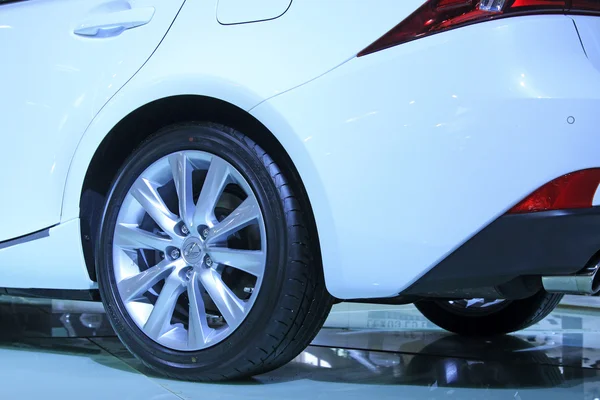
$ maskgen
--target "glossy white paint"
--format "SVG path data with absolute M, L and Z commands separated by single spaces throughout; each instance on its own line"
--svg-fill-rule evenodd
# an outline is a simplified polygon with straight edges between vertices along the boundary
M 387 31 L 421 4 L 422 0 L 382 1 L 375 10 L 367 1 L 353 0 L 346 2 L 347 7 L 340 7 L 338 2 L 296 1 L 283 18 L 254 24 L 222 25 L 215 19 L 215 4 L 208 1 L 187 1 L 162 44 L 144 66 L 97 115 L 85 133 L 74 156 L 67 180 L 63 204 L 62 221 L 79 217 L 79 200 L 86 171 L 95 151 L 108 132 L 129 113 L 157 99 L 184 94 L 194 94 L 217 98 L 248 110 L 269 98 L 303 84 L 324 74 L 350 59 L 358 52 Z M 340 26 L 360 26 L 360 30 L 337 29 L 331 22 L 332 15 Z M 189 43 L 194 43 L 195 51 L 189 49 Z M 282 40 L 273 40 L 277 35 Z M 308 23 L 312 29 L 305 29 Z
M 80 223 L 77 218 L 60 224 L 50 229 L 49 236 L 13 246 L 0 249 L 0 263 L 1 267 L 0 282 L 1 287 L 20 288 L 78 289 L 90 289 L 96 285 L 91 281 L 87 272 L 81 246 Z
M 116 88 L 113 96 L 106 95 L 84 110 L 89 124 L 80 123 L 84 128 L 51 132 L 36 155 L 44 161 L 50 152 L 57 165 L 42 192 L 49 203 L 34 211 L 36 216 L 27 233 L 44 227 L 41 222 L 71 224 L 79 217 L 79 201 L 84 177 L 94 153 L 109 131 L 128 114 L 154 100 L 177 95 L 200 95 L 218 98 L 248 111 L 269 128 L 290 154 L 308 191 L 318 225 L 327 285 L 332 294 L 340 298 L 381 297 L 396 295 L 454 249 L 541 184 L 576 169 L 600 166 L 595 130 L 600 121 L 595 110 L 600 106 L 600 76 L 584 53 L 572 19 L 561 15 L 511 18 L 464 27 L 359 58 L 354 55 L 419 7 L 423 0 L 381 1 L 376 6 L 360 0 L 344 2 L 294 1 L 283 17 L 258 23 L 222 25 L 216 17 L 217 1 L 187 1 L 158 49 L 133 77 Z M 65 263 L 56 274 L 45 274 L 36 283 L 36 287 L 66 287 L 62 277 L 73 273 L 70 288 L 84 288 L 90 285 L 82 263 Z M 146 28 L 151 31 L 159 16 L 161 1 L 144 0 L 143 5 L 157 9 L 149 23 L 120 32 L 110 43 Z M 80 252 L 80 242 L 72 240 L 72 232 L 55 236 L 56 253 L 70 245 Z M 31 166 L 15 165 L 32 176 L 45 165 L 41 162 Z M 11 269 L 11 282 L 25 282 L 27 276 L 18 269 Z M 29 271 L 48 268 L 45 258 L 31 262 Z M 78 110 L 65 106 L 70 120 L 83 119 Z M 82 82 L 63 83 L 66 92 L 80 90 Z M 32 206 L 13 201 L 13 214 Z M 8 265 L 9 258 L 0 251 L 0 266 Z M 30 252 L 37 252 L 39 240 L 27 246 Z M 25 244 L 13 247 L 10 253 L 20 252 Z M 17 147 L 13 160 L 26 151 Z M 576 124 L 567 124 L 568 116 L 575 116 Z M 14 109 L 21 115 L 32 115 L 24 109 Z M 0 272 L 0 287 L 8 285 Z
M 572 17 L 575 22 L 587 55 L 595 67 L 600 70 L 600 18 L 589 16 L 574 16 Z
M 75 34 L 87 37 L 107 37 L 118 36 L 126 30 L 131 29 L 147 24 L 152 20 L 155 11 L 154 7 L 148 6 L 144 6 L 132 7 L 130 3 L 126 2 L 116 2 L 112 3 L 108 3 L 103 7 L 95 9 L 92 16 L 84 20 L 74 31 Z
M 45 181 L 44 208 L 35 210 L 37 216 L 22 230 L 34 231 L 55 223 L 68 221 L 79 217 L 79 203 L 84 177 L 91 159 L 102 140 L 119 121 L 134 110 L 154 100 L 174 95 L 193 94 L 218 98 L 247 110 L 273 96 L 312 80 L 352 58 L 360 50 L 387 31 L 421 4 L 421 0 L 381 1 L 376 9 L 366 2 L 359 0 L 348 1 L 345 8 L 334 2 L 307 1 L 297 2 L 286 14 L 285 18 L 255 24 L 221 25 L 215 15 L 217 1 L 187 1 L 161 44 L 141 70 L 100 109 L 87 128 L 80 141 L 78 136 L 72 144 L 66 131 L 55 134 L 56 141 L 44 143 L 45 153 L 51 153 L 56 165 L 49 183 Z M 164 1 L 144 0 L 143 5 L 157 7 L 151 23 L 127 31 L 121 36 L 109 40 L 120 40 L 124 35 L 152 28 L 161 14 L 158 5 L 164 5 Z M 61 284 L 60 277 L 45 276 L 46 282 L 38 287 L 54 287 Z M 332 16 L 343 26 L 360 26 L 360 29 L 344 30 L 331 23 Z M 15 218 L 26 209 L 24 204 L 12 204 Z M 79 274 L 86 266 L 63 265 L 63 269 L 74 268 L 73 274 Z M 40 258 L 37 268 L 45 268 L 45 261 Z M 74 83 L 72 87 L 63 82 L 71 91 L 81 87 Z M 32 115 L 24 110 L 18 110 L 19 115 Z M 33 168 L 28 173 L 31 177 L 39 168 Z M 56 196 L 62 196 L 62 213 L 60 201 L 55 201 Z M 3 232 L 0 227 L 0 238 L 9 236 Z M 0 273 L 0 287 L 5 286 Z M 5 264 L 0 255 L 0 266 Z M 79 285 L 88 285 L 84 279 Z M 33 1 L 21 4 L 37 4 Z
M 36 0 L 0 5 L 0 46 L 3 60 L 0 64 L 1 89 L 0 104 L 0 125 L 4 134 L 0 148 L 0 181 L 8 194 L 0 198 L 0 241 L 5 240 L 45 228 L 59 222 L 66 175 L 77 144 L 96 113 L 135 73 L 153 52 L 171 23 L 184 0 L 133 0 L 129 1 L 87 0 Z M 85 37 L 73 34 L 75 30 L 86 24 L 90 29 L 92 20 L 98 24 L 123 23 L 139 21 L 136 11 L 154 8 L 151 21 L 133 29 L 128 29 L 112 37 Z
M 598 134 L 600 98 L 600 76 L 585 56 L 572 20 L 564 16 L 538 16 L 506 19 L 469 26 L 426 38 L 351 61 L 320 78 L 258 106 L 251 112 L 278 136 L 296 164 L 310 196 L 319 229 L 327 285 L 332 294 L 341 298 L 390 296 L 400 292 L 474 234 L 540 185 L 567 172 L 600 165 Z M 567 124 L 567 117 L 575 116 L 576 124 Z
M 597 206 L 600 205 L 600 185 L 596 190 L 592 203 L 593 206 Z
M 580 38 L 584 47 L 587 56 L 594 66 L 600 71 L 600 18 L 588 16 L 571 16 L 576 24 Z M 594 196 L 593 205 L 597 206 L 600 205 L 600 186 Z
M 222 24 L 235 24 L 262 21 L 278 18 L 286 12 L 292 3 L 292 0 L 218 0 L 217 13 L 217 19 Z

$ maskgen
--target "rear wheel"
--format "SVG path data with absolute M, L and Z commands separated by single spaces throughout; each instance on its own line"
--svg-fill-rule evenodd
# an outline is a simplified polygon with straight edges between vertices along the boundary
M 262 373 L 288 362 L 304 349 L 318 332 L 331 307 L 331 298 L 325 289 L 316 239 L 309 229 L 307 210 L 295 195 L 295 191 L 283 172 L 258 145 L 237 131 L 215 124 L 187 124 L 164 129 L 145 143 L 127 160 L 110 192 L 102 223 L 97 266 L 100 291 L 110 320 L 118 336 L 130 351 L 150 367 L 170 377 L 197 380 L 219 380 L 237 378 Z
M 541 291 L 535 295 L 526 299 L 514 300 L 490 299 L 477 298 L 473 299 L 447 300 L 430 299 L 418 301 L 415 306 L 426 318 L 443 329 L 462 335 L 473 336 L 491 336 L 508 333 L 524 329 L 544 319 L 558 304 L 562 298 L 563 294 L 553 294 Z

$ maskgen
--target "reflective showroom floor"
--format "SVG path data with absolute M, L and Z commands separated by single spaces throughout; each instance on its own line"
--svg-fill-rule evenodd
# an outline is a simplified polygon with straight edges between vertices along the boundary
M 152 400 L 203 399 L 369 399 L 600 399 L 600 312 L 587 308 L 561 307 L 540 324 L 519 334 L 487 340 L 465 339 L 445 333 L 426 321 L 412 306 L 383 306 L 344 304 L 336 306 L 327 323 L 312 345 L 291 363 L 276 371 L 246 381 L 224 384 L 206 384 L 168 380 L 154 375 L 137 362 L 115 338 L 99 304 L 10 298 L 3 296 L 0 300 L 0 399 L 97 399 L 108 400 L 143 399 Z

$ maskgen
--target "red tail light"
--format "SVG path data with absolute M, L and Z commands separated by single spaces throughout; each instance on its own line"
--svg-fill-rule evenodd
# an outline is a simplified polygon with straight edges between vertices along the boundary
M 592 202 L 596 191 L 600 183 L 600 169 L 587 169 L 564 175 L 546 184 L 538 189 L 510 210 L 509 213 L 523 213 L 543 211 L 565 209 L 588 208 L 592 206 Z
M 433 34 L 465 25 L 513 15 L 519 15 L 549 13 L 591 13 L 600 12 L 600 0 L 429 0 L 407 18 L 375 42 L 360 52 L 359 57 L 387 48 Z

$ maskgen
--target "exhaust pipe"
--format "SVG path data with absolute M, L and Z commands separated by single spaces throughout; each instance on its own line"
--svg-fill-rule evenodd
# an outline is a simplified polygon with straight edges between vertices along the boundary
M 590 266 L 586 267 L 581 271 L 575 275 L 555 276 L 546 276 L 542 277 L 542 285 L 547 292 L 581 295 L 594 295 L 600 291 L 600 274 L 598 274 L 600 267 L 600 262 L 595 262 Z

